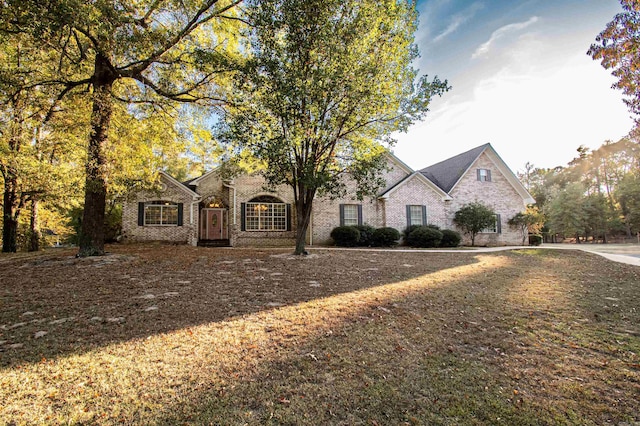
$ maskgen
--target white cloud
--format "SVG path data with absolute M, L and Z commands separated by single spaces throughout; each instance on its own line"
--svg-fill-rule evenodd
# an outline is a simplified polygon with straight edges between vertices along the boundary
M 487 54 L 490 50 L 493 44 L 506 35 L 512 32 L 520 31 L 536 23 L 540 19 L 536 16 L 532 16 L 528 21 L 516 23 L 506 25 L 500 28 L 493 32 L 489 40 L 479 46 L 472 55 L 472 59 L 475 59 L 479 57 Z
M 395 149 L 396 154 L 414 168 L 421 168 L 485 143 L 490 142 L 514 171 L 521 170 L 527 161 L 539 167 L 553 167 L 566 164 L 577 155 L 576 148 L 581 145 L 597 149 L 606 139 L 617 140 L 632 128 L 632 122 L 618 92 L 611 89 L 612 76 L 584 54 L 575 54 L 549 68 L 544 65 L 527 69 L 506 66 L 493 75 L 480 76 L 467 94 L 448 94 L 433 104 L 433 113 L 405 135 L 398 135 L 399 142 Z
M 447 37 L 449 35 L 453 33 L 461 26 L 473 18 L 477 12 L 483 8 L 483 4 L 476 2 L 466 9 L 459 13 L 452 16 L 451 21 L 447 27 L 439 34 L 433 39 L 433 42 L 436 43 Z
M 594 149 L 608 139 L 619 140 L 634 126 L 619 92 L 610 88 L 615 78 L 584 53 L 607 20 L 601 16 L 596 19 L 587 14 L 580 15 L 580 26 L 576 17 L 560 15 L 547 18 L 542 11 L 520 10 L 523 14 L 497 30 L 481 44 L 477 41 L 488 35 L 477 36 L 478 28 L 473 24 L 479 13 L 469 22 L 457 24 L 460 18 L 444 18 L 440 10 L 433 10 L 433 4 L 446 9 L 443 0 L 429 0 L 423 10 L 429 13 L 422 37 L 421 50 L 431 49 L 432 53 L 423 59 L 423 66 L 433 68 L 448 78 L 453 90 L 434 100 L 425 121 L 416 124 L 405 134 L 396 134 L 399 143 L 394 147 L 395 153 L 412 168 L 419 169 L 488 142 L 492 143 L 501 156 L 514 171 L 521 170 L 528 161 L 538 167 L 564 166 L 577 155 L 576 148 L 581 145 Z M 491 55 L 491 60 L 472 60 L 472 52 L 475 58 L 484 59 L 483 55 Z M 433 34 L 441 38 L 437 45 L 433 44 Z M 494 8 L 491 2 L 485 2 L 485 8 Z M 431 29 L 430 37 L 425 36 L 427 29 Z

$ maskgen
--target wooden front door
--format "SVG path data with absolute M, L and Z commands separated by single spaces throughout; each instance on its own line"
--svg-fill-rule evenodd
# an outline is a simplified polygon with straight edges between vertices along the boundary
M 201 233 L 200 238 L 204 240 L 214 240 L 227 239 L 226 211 L 223 209 L 210 208 L 212 209 L 202 209 L 201 214 Z

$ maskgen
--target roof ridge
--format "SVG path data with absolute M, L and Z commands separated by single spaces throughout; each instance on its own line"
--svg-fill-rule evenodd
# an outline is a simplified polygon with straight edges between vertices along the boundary
M 492 145 L 489 143 L 485 143 L 485 144 L 477 146 L 466 151 L 435 163 L 424 168 L 418 171 L 422 171 L 438 165 L 444 163 L 448 162 L 453 159 L 460 157 L 465 156 L 476 150 L 484 151 L 485 148 Z M 480 155 L 479 152 L 476 158 Z M 482 150 L 479 149 L 482 148 Z
M 462 176 L 476 159 L 489 147 L 491 147 L 490 143 L 486 143 L 454 156 L 419 170 L 424 176 L 428 178 L 437 185 L 445 192 L 449 193 Z

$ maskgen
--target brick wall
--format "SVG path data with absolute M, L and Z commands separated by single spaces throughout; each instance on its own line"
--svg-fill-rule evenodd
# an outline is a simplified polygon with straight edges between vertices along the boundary
M 265 180 L 260 176 L 256 174 L 254 175 L 242 175 L 237 177 L 234 181 L 233 187 L 235 188 L 236 208 L 231 208 L 229 213 L 230 221 L 230 237 L 232 246 L 291 246 L 295 244 L 296 215 L 292 189 L 287 186 L 278 186 L 275 193 L 265 190 Z M 249 202 L 252 199 L 262 195 L 267 195 L 276 197 L 287 204 L 291 204 L 291 231 L 280 232 L 266 231 L 241 231 L 241 203 Z M 233 189 L 228 189 L 229 198 L 233 205 Z
M 448 227 L 446 215 L 445 201 L 443 201 L 442 196 L 432 189 L 427 187 L 416 175 L 391 193 L 386 203 L 386 226 L 394 227 L 402 232 L 407 226 L 407 222 L 406 205 L 422 205 L 426 206 L 427 214 L 427 224 L 439 225 L 442 229 Z
M 389 215 L 385 210 L 385 203 L 375 197 L 366 197 L 361 201 L 357 200 L 355 196 L 356 188 L 356 183 L 350 180 L 347 184 L 347 197 L 339 200 L 332 200 L 327 197 L 316 198 L 314 202 L 311 229 L 313 245 L 326 245 L 334 243 L 329 234 L 333 229 L 340 225 L 340 204 L 358 204 L 362 205 L 362 223 L 376 228 L 388 226 Z M 390 158 L 388 164 L 390 169 L 386 171 L 382 175 L 386 183 L 385 188 L 381 193 L 392 187 L 406 177 L 408 173 Z M 402 217 L 407 215 L 403 212 Z M 404 227 L 398 229 L 401 231 Z
M 223 185 L 223 182 L 216 169 L 202 178 L 198 183 L 196 190 L 199 195 L 200 193 L 203 204 L 207 204 L 214 199 L 220 202 L 227 208 L 231 207 L 232 202 L 229 198 L 229 189 Z
M 475 245 L 521 245 L 521 235 L 517 230 L 513 230 L 507 225 L 507 221 L 519 212 L 523 211 L 526 207 L 522 198 L 499 170 L 487 154 L 483 153 L 470 168 L 450 194 L 454 200 L 450 202 L 448 214 L 449 226 L 454 230 L 453 220 L 456 211 L 460 209 L 463 205 L 472 202 L 480 202 L 493 209 L 496 213 L 501 215 L 501 225 L 502 233 L 481 233 L 476 236 Z M 477 181 L 477 170 L 479 168 L 491 170 L 491 182 Z M 463 234 L 463 244 L 470 244 L 470 237 Z
M 327 197 L 318 197 L 314 200 L 313 211 L 307 242 L 312 241 L 314 245 L 331 244 L 330 231 L 340 224 L 339 204 L 362 204 L 363 223 L 376 227 L 390 226 L 402 231 L 407 227 L 406 205 L 427 205 L 427 222 L 445 229 L 456 229 L 452 222 L 456 211 L 465 204 L 474 201 L 483 202 L 501 215 L 502 234 L 479 234 L 476 239 L 477 245 L 497 245 L 520 244 L 521 236 L 517 231 L 509 228 L 506 221 L 525 208 L 523 200 L 499 170 L 489 156 L 482 154 L 452 192 L 453 201 L 443 201 L 440 194 L 427 186 L 415 176 L 391 192 L 387 200 L 380 200 L 374 197 L 358 201 L 355 197 L 355 182 L 347 182 L 347 198 L 339 200 L 331 200 Z M 265 181 L 260 175 L 243 175 L 236 177 L 231 188 L 224 185 L 219 175 L 214 171 L 199 181 L 197 191 L 205 204 L 214 198 L 228 208 L 229 238 L 232 246 L 292 246 L 295 242 L 296 214 L 292 189 L 287 186 L 277 187 L 275 193 L 265 190 Z M 139 194 L 138 199 L 124 203 L 123 210 L 123 234 L 125 241 L 158 240 L 196 244 L 198 239 L 199 204 L 189 194 L 161 174 L 162 182 L 168 186 L 163 192 L 145 192 Z M 241 231 L 241 205 L 260 195 L 271 195 L 290 205 L 292 230 L 284 232 Z M 160 200 L 184 203 L 184 226 L 137 226 L 138 201 Z M 407 170 L 389 158 L 390 169 L 382 175 L 387 183 L 384 192 L 408 176 Z M 476 168 L 490 169 L 492 174 L 492 182 L 477 182 Z M 467 243 L 471 240 L 465 236 Z
M 197 244 L 198 214 L 198 204 L 189 193 L 179 187 L 163 175 L 160 175 L 160 181 L 167 188 L 156 191 L 145 191 L 138 193 L 136 199 L 126 201 L 123 205 L 123 242 L 146 241 L 168 241 L 193 245 Z M 156 225 L 138 226 L 138 203 L 147 201 L 166 201 L 183 204 L 183 226 L 167 225 Z

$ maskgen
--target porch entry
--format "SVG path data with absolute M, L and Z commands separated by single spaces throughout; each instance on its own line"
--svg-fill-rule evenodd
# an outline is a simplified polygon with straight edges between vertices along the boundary
M 228 227 L 227 210 L 220 208 L 205 208 L 201 210 L 200 219 L 200 240 L 224 240 L 228 239 Z

